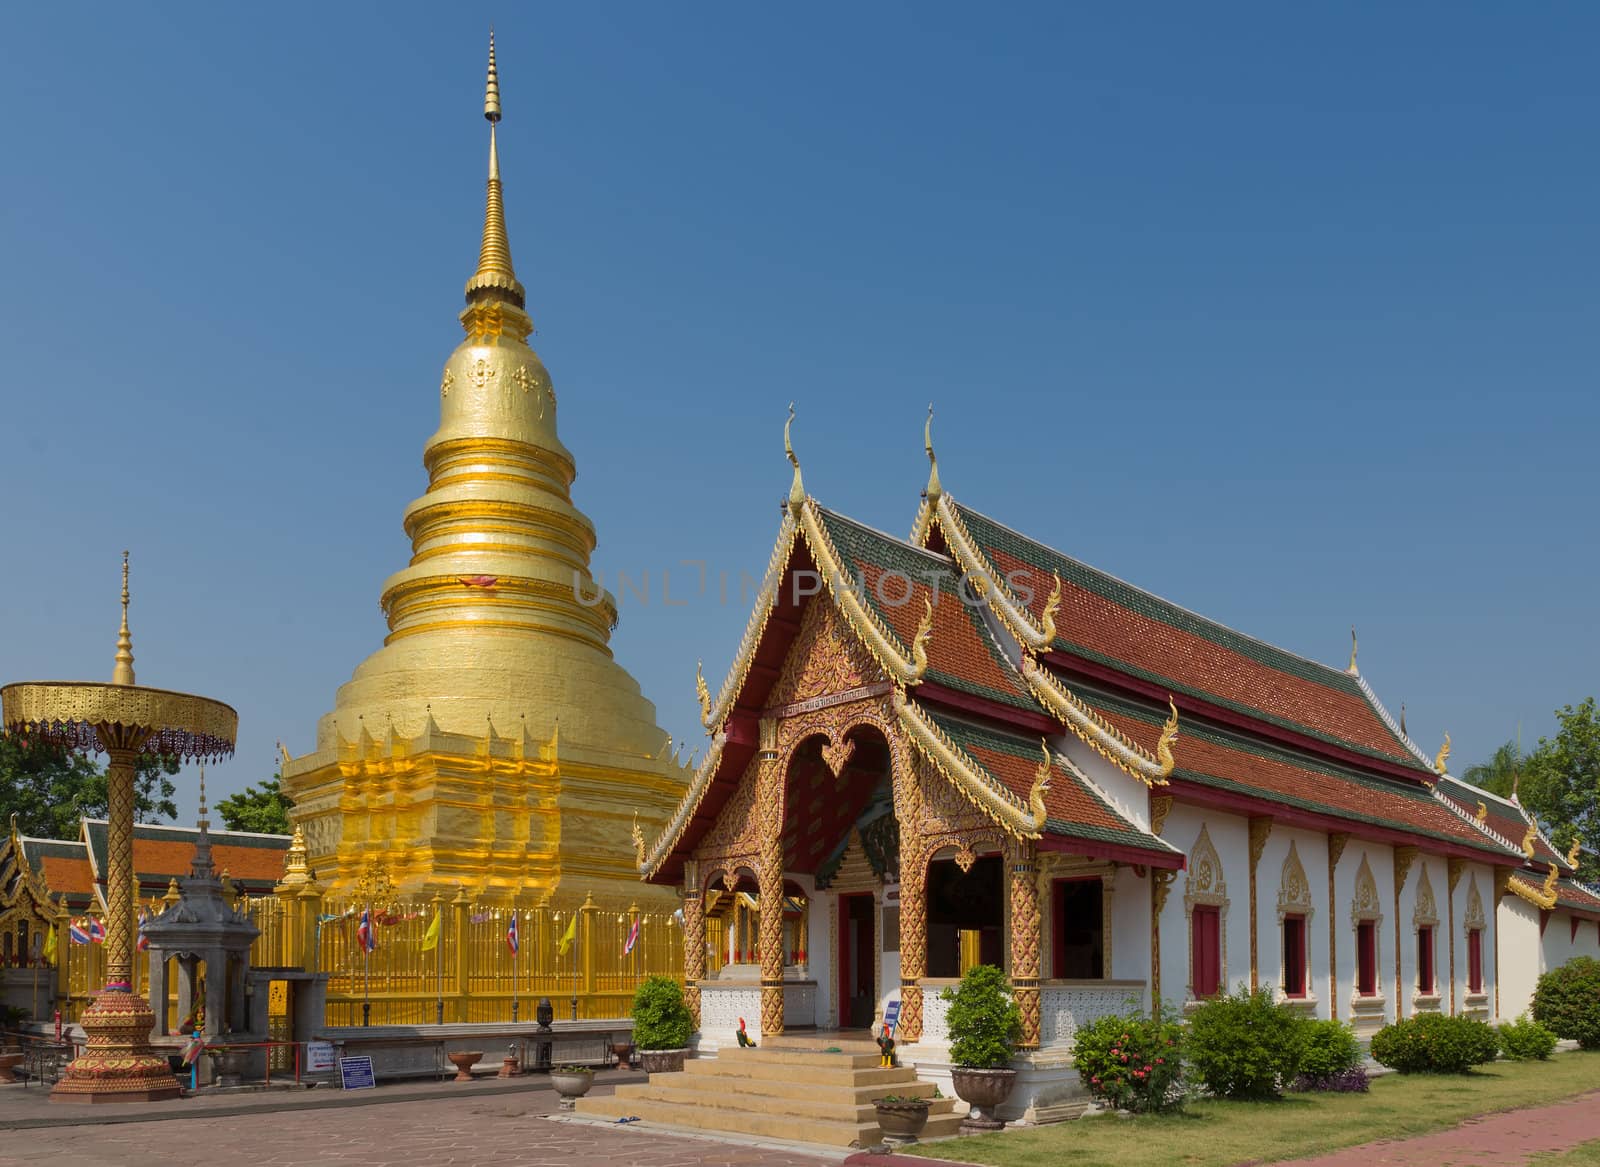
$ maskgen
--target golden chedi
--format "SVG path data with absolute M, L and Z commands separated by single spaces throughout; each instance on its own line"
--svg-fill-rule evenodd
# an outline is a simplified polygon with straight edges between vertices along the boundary
M 594 527 L 570 500 L 575 460 L 557 436 L 557 401 L 548 372 L 526 341 L 533 328 L 513 266 L 505 224 L 495 133 L 501 105 L 491 36 L 485 115 L 491 124 L 487 202 L 478 267 L 466 286 L 465 338 L 447 360 L 439 385 L 440 425 L 423 450 L 429 489 L 404 511 L 414 553 L 408 566 L 389 578 L 380 597 L 390 630 L 383 647 L 360 665 L 319 724 L 315 753 L 285 762 L 283 779 L 319 882 L 335 894 L 347 892 L 375 859 L 403 894 L 465 891 L 528 903 L 593 894 L 597 900 L 652 898 L 638 883 L 630 834 L 635 815 L 653 836 L 678 801 L 686 776 L 636 681 L 614 660 L 607 643 L 617 617 L 615 602 L 589 575 Z

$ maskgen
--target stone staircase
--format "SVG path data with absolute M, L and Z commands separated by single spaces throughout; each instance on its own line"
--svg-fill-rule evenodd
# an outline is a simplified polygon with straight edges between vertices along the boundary
M 580 1098 L 575 1107 L 579 1114 L 613 1119 L 628 1116 L 674 1126 L 845 1147 L 867 1147 L 882 1141 L 872 1101 L 889 1094 L 933 1099 L 922 1139 L 956 1134 L 961 1121 L 952 1100 L 934 1098 L 935 1086 L 918 1081 L 911 1067 L 880 1068 L 877 1048 L 870 1040 L 836 1039 L 829 1036 L 785 1035 L 764 1040 L 756 1049 L 723 1048 L 714 1059 L 688 1059 L 683 1072 L 652 1075 L 648 1083 L 619 1085 L 611 1096 Z

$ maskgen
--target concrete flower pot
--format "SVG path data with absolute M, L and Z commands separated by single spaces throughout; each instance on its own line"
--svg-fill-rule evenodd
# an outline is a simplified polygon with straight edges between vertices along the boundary
M 574 1100 L 586 1094 L 593 1085 L 594 1075 L 592 1071 L 582 1070 L 551 1070 L 549 1081 L 560 1097 L 559 1108 L 563 1110 L 571 1110 L 574 1106 Z
M 956 1094 L 971 1107 L 970 1112 L 961 1125 L 961 1132 L 966 1133 L 994 1131 L 1004 1129 L 1006 1122 L 993 1116 L 993 1111 L 1007 1100 L 1014 1086 L 1018 1071 L 1011 1069 L 977 1069 L 956 1067 L 952 1069 L 952 1081 Z
M 643 1069 L 650 1074 L 677 1072 L 682 1072 L 688 1051 L 686 1047 L 670 1050 L 638 1050 Z
M 886 1140 L 895 1143 L 914 1143 L 925 1126 L 929 1115 L 929 1102 L 926 1098 L 893 1102 L 880 1100 L 874 1103 L 878 1125 Z
M 473 1080 L 471 1069 L 483 1056 L 483 1051 L 454 1051 L 447 1054 L 447 1059 L 458 1069 L 454 1082 L 469 1082 Z

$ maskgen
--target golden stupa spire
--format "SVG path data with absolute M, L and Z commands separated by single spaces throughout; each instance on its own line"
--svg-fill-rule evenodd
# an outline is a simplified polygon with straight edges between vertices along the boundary
M 505 221 L 497 151 L 496 126 L 502 118 L 493 31 L 491 27 L 484 109 L 484 115 L 491 128 L 485 217 L 477 269 L 466 285 L 466 297 L 469 302 L 490 299 L 508 300 L 520 308 L 525 304 L 524 288 L 515 278 Z
M 121 622 L 118 637 L 112 683 L 122 685 L 135 685 L 134 663 L 128 619 L 129 591 L 129 553 L 126 549 L 123 553 L 121 599 Z

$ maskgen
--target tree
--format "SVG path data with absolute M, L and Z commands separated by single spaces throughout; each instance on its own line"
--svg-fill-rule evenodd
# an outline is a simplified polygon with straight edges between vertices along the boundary
M 280 791 L 281 775 L 275 774 L 272 778 L 251 786 L 218 802 L 216 806 L 227 829 L 272 834 L 289 834 L 291 830 L 288 814 L 292 804 Z
M 1580 877 L 1590 881 L 1600 878 L 1600 864 L 1596 861 L 1600 848 L 1600 709 L 1592 695 L 1576 706 L 1568 705 L 1555 713 L 1560 726 L 1554 739 L 1541 738 L 1536 749 L 1528 758 L 1520 790 L 1520 803 L 1539 819 L 1559 848 L 1565 851 L 1576 838 L 1588 850 Z
M 1513 741 L 1508 741 L 1495 750 L 1488 760 L 1471 765 L 1462 774 L 1464 780 L 1482 789 L 1503 797 L 1509 797 L 1516 787 L 1518 776 L 1525 770 L 1526 762 L 1517 743 Z
M 50 743 L 8 734 L 0 737 L 0 805 L 16 813 L 20 833 L 47 838 L 74 838 L 78 836 L 80 818 L 106 818 L 108 807 L 108 781 L 106 773 L 91 757 Z M 177 759 L 141 753 L 137 764 L 135 786 L 135 819 L 140 822 L 153 822 L 176 817 L 177 809 L 173 797 L 177 788 L 170 777 L 180 771 Z

